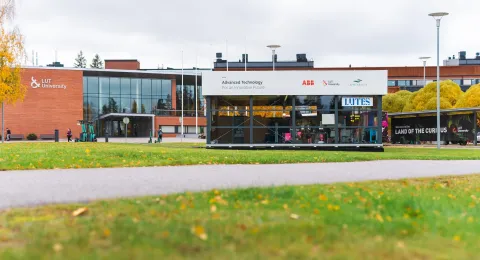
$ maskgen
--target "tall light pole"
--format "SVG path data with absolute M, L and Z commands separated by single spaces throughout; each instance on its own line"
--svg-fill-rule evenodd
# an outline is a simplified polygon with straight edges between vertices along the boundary
M 271 49 L 272 51 L 272 59 L 273 67 L 273 71 L 275 71 L 275 51 L 276 49 L 282 47 L 279 45 L 268 45 L 267 47 Z
M 419 59 L 423 61 L 424 70 L 423 73 L 423 84 L 425 87 L 426 83 L 426 64 L 427 60 L 431 58 L 432 57 L 420 57 Z
M 437 149 L 440 149 L 440 118 L 440 71 L 439 58 L 440 60 L 439 53 L 439 46 L 440 48 L 439 42 L 440 24 L 441 20 L 443 17 L 448 15 L 448 13 L 444 12 L 438 12 L 434 13 L 430 13 L 429 16 L 433 17 L 436 21 L 437 33 Z
M 184 56 L 183 51 L 182 49 L 182 60 L 181 79 L 181 117 L 181 140 L 183 143 L 184 129 L 184 75 L 183 60 Z
M 197 84 L 198 80 L 198 52 L 196 57 L 195 74 L 195 114 L 196 130 L 196 134 L 198 137 L 198 82 Z

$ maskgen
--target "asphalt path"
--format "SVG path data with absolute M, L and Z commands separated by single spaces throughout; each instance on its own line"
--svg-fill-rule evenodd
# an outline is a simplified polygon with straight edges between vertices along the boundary
M 227 165 L 160 167 L 92 169 L 13 171 L 0 172 L 0 209 L 15 207 L 22 207 L 56 203 L 85 202 L 92 200 L 125 197 L 166 194 L 190 191 L 246 187 L 263 187 L 268 186 L 346 182 L 388 179 L 396 179 L 450 175 L 460 175 L 480 173 L 480 160 L 475 161 L 380 161 L 345 163 L 292 164 L 268 165 Z

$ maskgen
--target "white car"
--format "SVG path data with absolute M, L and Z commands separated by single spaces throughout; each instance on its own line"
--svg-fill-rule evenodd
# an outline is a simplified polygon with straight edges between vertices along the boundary
M 480 142 L 480 132 L 478 132 L 477 135 L 477 142 Z

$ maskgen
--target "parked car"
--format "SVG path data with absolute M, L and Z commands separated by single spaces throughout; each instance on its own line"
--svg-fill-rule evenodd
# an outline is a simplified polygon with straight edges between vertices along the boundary
M 478 131 L 477 135 L 476 139 L 477 137 L 477 142 L 480 142 L 480 131 L 479 133 Z

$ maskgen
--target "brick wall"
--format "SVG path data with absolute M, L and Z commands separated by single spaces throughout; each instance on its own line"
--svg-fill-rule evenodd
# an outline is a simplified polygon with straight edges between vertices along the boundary
M 5 105 L 5 128 L 10 128 L 13 134 L 22 134 L 26 137 L 30 133 L 35 133 L 39 138 L 41 134 L 53 134 L 55 129 L 60 130 L 60 138 L 66 138 L 66 130 L 71 127 L 74 137 L 78 137 L 81 130 L 80 126 L 77 126 L 77 120 L 83 119 L 83 72 L 79 70 L 64 70 L 34 68 L 36 69 L 23 69 L 22 74 L 22 83 L 27 86 L 27 91 L 24 101 L 19 101 L 14 105 Z M 32 77 L 38 84 L 42 84 L 42 80 L 47 83 L 51 79 L 50 85 L 65 85 L 66 89 L 52 88 L 32 88 Z
M 140 63 L 136 60 L 105 60 L 105 69 L 109 69 L 128 70 L 139 70 L 140 68 Z

